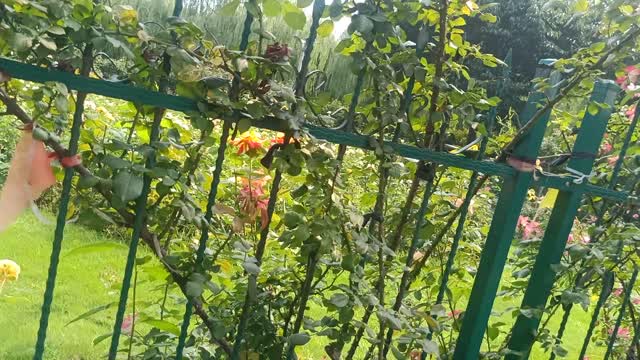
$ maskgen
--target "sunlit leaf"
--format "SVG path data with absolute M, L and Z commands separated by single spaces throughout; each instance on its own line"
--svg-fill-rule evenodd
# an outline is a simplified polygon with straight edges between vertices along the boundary
M 103 252 L 107 251 L 122 250 L 126 250 L 127 246 L 121 242 L 113 241 L 107 241 L 103 242 L 98 242 L 90 244 L 77 247 L 67 252 L 65 256 L 69 257 L 72 256 L 84 255 Z
M 317 30 L 318 36 L 323 37 L 327 37 L 331 35 L 333 31 L 334 27 L 334 24 L 332 20 L 328 19 L 327 19 L 320 24 Z

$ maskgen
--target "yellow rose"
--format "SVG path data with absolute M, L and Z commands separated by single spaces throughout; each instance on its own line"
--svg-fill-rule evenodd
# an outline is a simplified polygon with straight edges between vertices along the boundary
M 17 280 L 20 273 L 20 266 L 12 260 L 4 259 L 0 261 L 0 281 L 13 280 Z

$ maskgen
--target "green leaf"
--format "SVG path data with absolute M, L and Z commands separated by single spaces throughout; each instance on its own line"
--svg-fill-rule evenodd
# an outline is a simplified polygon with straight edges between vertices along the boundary
M 513 277 L 518 279 L 527 277 L 530 273 L 530 269 L 526 268 L 524 269 L 522 269 L 513 273 Z
M 440 317 L 444 317 L 446 314 L 446 308 L 441 304 L 435 304 L 431 309 L 430 311 L 430 315 L 436 317 L 436 318 Z
M 180 332 L 180 331 L 179 327 L 174 324 L 164 320 L 154 319 L 148 319 L 150 320 L 145 320 L 141 322 L 152 326 L 166 332 L 179 336 Z
M 120 171 L 115 177 L 113 183 L 113 188 L 115 195 L 119 197 L 121 201 L 126 202 L 137 199 L 141 195 L 143 188 L 144 181 L 142 176 L 134 174 L 128 171 Z
M 438 354 L 439 352 L 439 347 L 437 343 L 433 341 L 425 339 L 422 343 L 423 349 L 424 352 L 428 354 Z
M 334 293 L 329 300 L 330 303 L 339 308 L 345 307 L 349 302 L 349 298 L 346 294 L 340 293 Z
M 366 34 L 370 33 L 373 29 L 374 25 L 373 21 L 366 16 L 362 15 L 356 15 L 352 17 L 351 23 L 348 28 L 348 31 L 350 34 L 356 31 L 362 34 Z
M 543 313 L 543 311 L 539 309 L 527 308 L 529 309 L 519 309 L 519 313 L 528 318 L 536 318 L 540 319 L 542 317 Z
M 198 281 L 188 281 L 185 286 L 186 290 L 186 295 L 191 298 L 195 298 L 200 296 L 203 292 L 203 283 Z
M 561 303 L 566 304 L 579 304 L 587 311 L 590 303 L 590 299 L 587 293 L 577 292 L 566 290 L 561 294 Z
M 240 0 L 233 0 L 225 5 L 219 10 L 219 14 L 222 15 L 227 16 L 231 16 L 235 14 L 240 4 Z
M 619 9 L 622 14 L 626 16 L 630 16 L 633 15 L 634 11 L 633 7 L 630 5 L 627 4 L 620 6 Z
M 112 155 L 106 155 L 103 161 L 105 165 L 106 165 L 112 169 L 117 170 L 128 168 L 132 165 L 129 161 L 116 157 Z
M 252 15 L 255 18 L 260 18 L 261 16 L 261 10 L 256 3 L 252 1 L 247 1 L 244 5 L 248 13 Z
M 401 360 L 405 360 L 407 359 L 402 352 L 401 352 L 394 346 L 392 346 L 391 349 L 393 354 L 396 359 Z
M 66 34 L 65 29 L 59 26 L 52 26 L 46 31 L 49 33 L 56 35 L 64 35 Z
M 327 19 L 320 24 L 317 30 L 318 36 L 323 37 L 327 37 L 331 35 L 333 31 L 334 27 L 334 24 L 332 20 L 328 19 Z
M 32 135 L 34 139 L 44 142 L 48 140 L 50 137 L 49 133 L 44 129 L 40 127 L 37 127 L 33 129 Z
M 541 202 L 539 206 L 541 208 L 552 208 L 554 205 L 559 192 L 557 189 L 549 189 Z
M 33 39 L 23 34 L 19 33 L 13 33 L 9 41 L 13 48 L 18 52 L 22 52 L 28 50 L 32 47 L 32 43 Z
M 559 345 L 555 345 L 552 350 L 554 354 L 560 357 L 565 357 L 568 355 L 568 351 L 561 346 Z
M 277 0 L 264 0 L 263 3 L 263 10 L 265 15 L 269 17 L 274 17 L 280 15 L 282 11 L 282 8 L 279 1 Z
M 333 19 L 335 19 L 341 17 L 343 8 L 343 5 L 341 0 L 334 0 L 330 6 L 329 7 L 329 16 Z
M 109 251 L 120 250 L 124 250 L 128 247 L 122 243 L 114 241 L 105 241 L 103 242 L 98 242 L 90 244 L 77 247 L 71 250 L 65 254 L 65 257 L 73 256 L 84 255 L 102 252 Z
M 243 267 L 247 273 L 254 275 L 258 275 L 260 272 L 260 267 L 256 264 L 252 262 L 246 261 L 243 263 Z
M 57 50 L 57 46 L 54 40 L 47 36 L 39 36 L 38 39 L 39 43 L 48 49 L 52 51 L 56 51 Z
M 239 120 L 236 126 L 238 133 L 241 134 L 247 131 L 251 128 L 252 124 L 251 120 L 247 118 L 243 118 Z
M 298 213 L 291 211 L 286 213 L 283 220 L 286 227 L 289 228 L 294 228 L 301 224 L 304 220 L 303 216 Z
M 57 109 L 61 112 L 68 112 L 69 110 L 69 105 L 68 101 L 66 97 L 60 95 L 55 98 L 55 105 Z
M 300 8 L 305 8 L 309 6 L 313 3 L 313 0 L 297 0 L 297 7 Z
M 77 186 L 78 186 L 78 189 L 86 189 L 91 188 L 95 186 L 100 182 L 99 178 L 92 175 L 86 175 L 88 176 L 83 176 L 79 178 Z
M 593 102 L 589 103 L 589 104 L 587 109 L 589 114 L 593 116 L 595 116 L 597 115 L 599 111 L 599 106 L 595 103 Z
M 296 333 L 298 334 L 293 334 L 289 336 L 288 341 L 292 346 L 301 346 L 307 344 L 310 340 L 310 336 L 306 333 Z
M 588 0 L 579 0 L 575 3 L 574 7 L 575 11 L 580 13 L 584 13 L 585 12 L 589 9 L 589 5 Z
M 112 335 L 112 333 L 108 333 L 101 335 L 93 339 L 92 343 L 94 346 L 111 337 Z
M 106 304 L 102 305 L 101 305 L 90 310 L 82 314 L 68 322 L 68 323 L 64 325 L 67 326 L 73 323 L 90 317 L 95 314 L 103 311 L 106 310 L 115 304 L 114 302 Z M 111 334 L 108 335 L 111 336 Z
M 497 17 L 495 15 L 488 13 L 484 13 L 480 15 L 480 19 L 483 21 L 491 23 L 495 23 L 497 21 Z
M 302 10 L 292 4 L 288 2 L 284 2 L 282 5 L 284 9 L 284 19 L 286 24 L 290 27 L 295 30 L 303 30 L 306 22 L 306 16 Z

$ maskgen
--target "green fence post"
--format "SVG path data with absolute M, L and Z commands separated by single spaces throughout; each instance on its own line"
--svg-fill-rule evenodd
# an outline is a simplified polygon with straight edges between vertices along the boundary
M 556 276 L 551 266 L 559 263 L 566 246 L 567 239 L 571 231 L 574 219 L 583 198 L 583 186 L 578 186 L 572 190 L 561 190 L 558 195 L 537 256 L 522 303 L 521 308 L 543 310 L 552 289 Z M 618 89 L 614 82 L 606 80 L 599 80 L 596 84 L 590 100 L 591 103 L 599 103 L 609 105 L 601 109 L 594 115 L 587 110 L 584 117 L 573 148 L 573 153 L 589 154 L 589 156 L 572 157 L 566 167 L 584 174 L 590 174 L 602 139 L 605 132 Z M 530 317 L 520 314 L 514 325 L 508 348 L 518 353 L 507 355 L 506 359 L 513 360 L 527 358 L 535 340 L 536 334 L 541 318 L 537 316 Z
M 611 293 L 614 281 L 614 276 L 613 272 L 604 272 L 602 284 L 600 294 L 594 310 L 594 314 L 598 314 L 604 305 L 607 299 Z M 578 359 L 582 359 L 584 358 L 588 348 L 589 342 L 597 323 L 598 317 L 594 315 L 591 319 L 580 354 Z
M 528 189 L 533 179 L 532 172 L 518 172 L 512 177 L 505 177 L 501 190 L 492 222 L 482 254 L 467 308 L 464 315 L 462 327 L 458 338 L 454 354 L 454 360 L 477 360 L 484 334 L 506 261 L 511 243 L 516 229 L 517 221 L 526 197 Z M 513 156 L 518 158 L 534 160 L 538 154 L 550 115 L 550 109 L 539 120 L 513 151 Z M 539 105 L 543 105 L 548 97 L 553 97 L 558 88 L 554 86 L 549 89 L 549 93 L 535 92 L 531 94 L 521 118 L 530 119 L 537 110 Z M 542 68 L 538 72 L 538 77 L 548 74 L 550 70 Z M 542 60 L 539 65 L 547 66 L 553 62 Z M 556 82 L 560 76 L 553 76 L 552 83 Z
M 625 314 L 626 305 L 629 301 L 637 278 L 638 272 L 638 268 L 634 266 L 634 270 L 631 278 L 627 284 L 625 288 L 625 292 L 621 307 L 613 329 L 608 343 L 607 350 L 603 359 L 608 360 L 612 353 L 617 338 L 618 332 Z

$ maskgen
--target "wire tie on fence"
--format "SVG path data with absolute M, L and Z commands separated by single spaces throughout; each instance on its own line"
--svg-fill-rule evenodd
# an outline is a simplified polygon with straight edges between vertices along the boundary
M 566 167 L 566 171 L 567 171 L 572 174 L 575 178 L 573 181 L 574 184 L 580 184 L 584 183 L 585 180 L 589 180 L 595 176 L 596 176 L 596 173 L 592 171 L 592 172 L 588 175 L 576 170 L 569 167 Z

